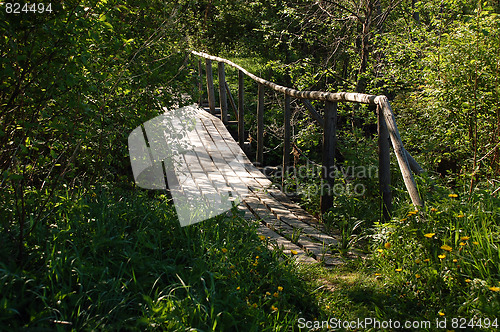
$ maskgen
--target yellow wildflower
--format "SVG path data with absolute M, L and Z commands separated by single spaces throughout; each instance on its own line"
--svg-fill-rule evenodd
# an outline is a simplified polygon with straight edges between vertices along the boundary
M 278 291 L 282 292 L 280 291 L 283 291 L 283 287 L 282 286 L 278 286 L 277 290 L 278 288 Z
M 291 250 L 291 254 L 293 255 L 297 255 L 299 253 L 295 250 Z
M 441 316 L 445 316 L 446 315 L 442 312 L 437 313 Z
M 464 236 L 460 238 L 460 240 L 465 241 L 469 240 L 471 238 L 468 236 Z
M 436 234 L 434 233 L 428 233 L 423 235 L 425 236 L 423 237 L 431 238 Z
M 465 279 L 466 284 L 467 283 L 470 283 L 471 281 L 471 279 Z
M 459 214 L 458 216 L 457 214 L 457 218 L 462 218 L 465 216 L 463 214 Z
M 274 292 L 273 295 L 273 296 L 277 298 L 279 296 L 278 292 Z
M 438 258 L 443 259 L 447 256 L 444 254 L 441 255 L 438 255 Z
M 452 247 L 448 245 L 442 245 L 441 248 L 442 249 L 446 251 L 450 252 L 452 251 Z
M 266 237 L 263 235 L 259 235 L 259 239 L 263 241 L 263 239 L 264 241 Z
M 464 246 L 467 244 L 463 242 L 460 242 L 459 244 L 460 246 Z
M 479 242 L 475 241 L 472 243 L 475 245 L 479 245 Z
M 459 261 L 457 259 L 453 259 L 453 262 L 456 263 Z
M 453 198 L 455 198 L 459 196 L 456 194 L 449 194 L 448 197 Z
M 439 211 L 435 208 L 431 208 L 431 210 L 430 208 L 431 212 L 435 212 Z
M 408 214 L 409 216 L 414 215 L 416 215 L 418 211 L 419 210 L 414 210 L 416 211 L 409 211 Z
M 270 297 L 271 293 L 267 291 L 266 294 L 268 297 L 269 295 Z
M 271 309 L 274 311 L 278 311 L 278 308 L 273 305 L 272 305 Z
M 401 268 L 397 268 L 396 270 L 395 268 L 395 271 L 400 272 L 403 270 Z
M 255 303 L 253 303 L 252 306 L 253 308 L 257 308 L 257 304 Z
M 415 262 L 417 264 L 421 263 L 421 260 L 420 259 L 416 259 Z
M 493 286 L 495 287 L 489 287 L 490 290 L 495 292 L 499 292 L 500 291 L 500 287 L 499 287 Z
M 221 250 L 223 253 L 227 253 L 228 250 L 226 248 L 222 248 Z
M 417 279 L 421 277 L 419 276 L 421 275 L 417 274 L 415 276 Z
M 407 221 L 407 218 L 404 218 L 400 220 L 402 222 Z
M 236 290 L 240 290 L 240 289 L 239 285 L 236 289 Z
M 381 274 L 380 273 L 376 273 L 373 275 L 377 276 L 381 276 Z
M 259 259 L 259 256 L 256 256 L 256 259 Z
M 385 243 L 384 246 L 386 249 L 390 249 L 391 248 L 391 244 L 389 243 Z
M 381 253 L 383 252 L 383 249 L 377 249 L 378 252 Z

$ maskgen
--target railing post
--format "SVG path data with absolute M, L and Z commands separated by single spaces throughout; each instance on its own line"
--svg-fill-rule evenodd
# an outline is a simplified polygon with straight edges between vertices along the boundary
M 259 166 L 263 166 L 263 142 L 264 120 L 264 85 L 258 83 L 258 92 L 257 115 L 257 146 L 256 161 Z
M 212 65 L 212 61 L 208 59 L 206 59 L 206 67 L 207 85 L 208 103 L 211 114 L 215 114 L 215 100 L 214 87 L 213 80 Z
M 240 69 L 238 72 L 238 139 L 240 147 L 243 148 L 244 146 L 245 135 L 244 134 L 244 74 Z
M 337 103 L 329 101 L 325 102 L 324 127 L 323 135 L 322 168 L 321 194 L 320 205 L 322 214 L 324 213 L 333 206 L 333 191 L 335 175 L 335 154 L 337 137 L 336 139 L 337 110 Z
M 407 153 L 403 146 L 397 126 L 395 122 L 394 115 L 391 107 L 386 96 L 378 96 L 375 100 L 378 105 L 380 106 L 383 113 L 393 148 L 396 155 L 406 188 L 411 198 L 412 202 L 415 207 L 423 206 L 423 202 L 419 195 L 417 187 L 411 171 L 407 156 Z
M 227 123 L 228 113 L 227 97 L 225 83 L 226 85 L 225 78 L 224 62 L 219 62 L 218 65 L 218 69 L 219 91 L 220 104 L 221 114 L 221 119 L 223 123 Z
M 379 188 L 382 199 L 383 220 L 389 220 L 392 209 L 392 192 L 390 187 L 391 183 L 390 164 L 390 151 L 389 134 L 381 106 L 377 104 L 377 114 L 378 120 L 377 124 L 378 134 L 378 146 L 379 168 Z
M 284 187 L 284 181 L 288 173 L 288 169 L 290 162 L 290 151 L 291 129 L 291 113 L 290 100 L 290 96 L 285 94 L 284 120 L 284 132 L 283 159 L 282 180 L 282 184 Z
M 198 103 L 201 108 L 202 102 L 203 91 L 202 74 L 202 64 L 201 59 L 198 59 L 198 86 L 199 94 Z

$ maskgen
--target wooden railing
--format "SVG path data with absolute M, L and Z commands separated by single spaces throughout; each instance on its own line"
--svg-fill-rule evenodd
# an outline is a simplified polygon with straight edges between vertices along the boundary
M 212 61 L 218 61 L 218 72 L 221 120 L 226 124 L 228 120 L 228 109 L 227 100 L 229 96 L 232 105 L 237 109 L 226 81 L 224 63 L 238 70 L 238 103 L 236 116 L 238 123 L 238 140 L 241 147 L 244 143 L 244 74 L 258 83 L 257 120 L 257 143 L 256 162 L 263 165 L 264 101 L 264 86 L 278 92 L 283 93 L 285 98 L 284 115 L 283 171 L 288 168 L 290 161 L 291 118 L 290 97 L 301 99 L 307 109 L 323 129 L 323 179 L 333 187 L 334 180 L 333 176 L 336 141 L 337 107 L 337 102 L 350 102 L 377 105 L 377 114 L 379 170 L 379 185 L 384 207 L 384 216 L 388 218 L 392 204 L 392 198 L 390 168 L 390 150 L 389 141 L 391 142 L 408 192 L 415 207 L 423 206 L 423 202 L 420 198 L 412 172 L 413 171 L 416 175 L 424 171 L 411 155 L 404 149 L 391 106 L 386 96 L 379 96 L 357 93 L 340 92 L 336 93 L 316 91 L 302 91 L 282 86 L 259 77 L 249 72 L 240 66 L 226 59 L 195 51 L 191 51 L 192 54 L 205 59 L 208 102 L 210 111 L 215 114 L 215 98 L 212 69 Z M 333 199 L 330 195 L 322 195 L 321 200 L 321 209 L 323 213 L 332 205 Z M 309 100 L 319 100 L 325 102 L 324 116 L 318 113 L 312 105 Z M 201 58 L 198 62 L 200 80 L 198 89 L 202 89 L 201 77 L 202 73 Z

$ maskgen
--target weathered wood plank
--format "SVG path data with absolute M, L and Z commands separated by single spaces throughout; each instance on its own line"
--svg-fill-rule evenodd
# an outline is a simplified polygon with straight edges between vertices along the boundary
M 262 84 L 258 84 L 258 92 L 257 115 L 257 143 L 256 160 L 258 166 L 263 166 L 263 159 L 264 137 L 264 87 Z
M 206 71 L 207 89 L 209 108 L 211 113 L 214 114 L 215 112 L 215 97 L 213 79 L 212 64 L 211 60 L 207 59 L 206 60 Z
M 224 63 L 220 62 L 218 64 L 218 69 L 219 91 L 220 106 L 221 112 L 221 119 L 223 123 L 227 123 L 228 117 L 228 107 L 227 103 L 226 86 Z

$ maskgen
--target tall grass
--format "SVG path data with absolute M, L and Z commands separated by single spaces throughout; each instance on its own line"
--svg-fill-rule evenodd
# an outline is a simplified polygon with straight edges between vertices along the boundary
M 0 329 L 11 330 L 30 328 L 57 330 L 202 330 L 281 331 L 294 325 L 299 314 L 308 316 L 315 315 L 317 307 L 289 261 L 280 259 L 280 253 L 267 250 L 265 244 L 256 234 L 254 227 L 238 216 L 237 212 L 184 228 L 180 227 L 172 206 L 164 195 L 145 192 L 95 188 L 81 192 L 80 198 L 59 206 L 52 216 L 48 228 L 40 225 L 28 241 L 27 260 L 21 268 L 6 258 L 0 262 Z M 3 247 L 1 257 L 6 257 L 8 247 Z

